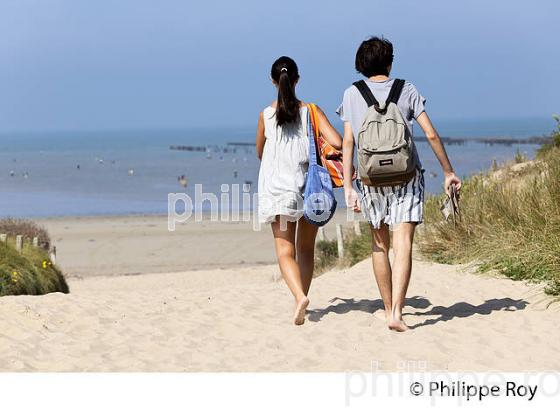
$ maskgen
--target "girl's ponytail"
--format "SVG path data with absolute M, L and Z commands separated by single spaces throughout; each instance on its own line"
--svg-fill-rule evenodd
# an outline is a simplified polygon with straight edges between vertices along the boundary
M 294 60 L 288 57 L 284 56 L 276 60 L 272 66 L 271 71 L 271 78 L 278 84 L 278 93 L 276 113 L 277 125 L 281 125 L 300 122 L 300 103 L 295 94 L 295 86 L 299 78 L 298 68 Z

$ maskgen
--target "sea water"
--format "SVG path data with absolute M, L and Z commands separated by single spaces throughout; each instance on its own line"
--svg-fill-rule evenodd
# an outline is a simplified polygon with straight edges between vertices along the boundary
M 144 214 L 162 214 L 168 211 L 168 193 L 185 193 L 194 198 L 195 184 L 202 184 L 202 191 L 220 195 L 223 184 L 245 184 L 252 194 L 257 189 L 259 162 L 253 146 L 223 149 L 228 142 L 254 142 L 254 129 L 193 129 L 182 131 L 70 132 L 48 133 L 5 133 L 0 136 L 0 216 L 25 217 Z M 547 134 L 553 127 L 552 120 L 441 121 L 438 126 L 441 135 L 451 137 L 523 137 Z M 538 146 L 516 144 L 509 146 L 469 142 L 463 145 L 448 145 L 447 151 L 458 175 L 465 176 L 488 169 L 494 160 L 499 163 L 513 158 L 518 150 L 528 157 L 533 157 Z M 427 142 L 418 142 L 417 146 L 425 171 L 427 190 L 431 193 L 441 192 L 442 173 L 438 163 Z M 209 146 L 209 152 L 195 152 L 171 150 L 170 145 Z M 341 190 L 337 190 L 337 197 L 342 207 L 344 202 Z M 185 175 L 187 184 L 184 188 L 178 178 Z M 210 206 L 208 201 L 202 207 Z

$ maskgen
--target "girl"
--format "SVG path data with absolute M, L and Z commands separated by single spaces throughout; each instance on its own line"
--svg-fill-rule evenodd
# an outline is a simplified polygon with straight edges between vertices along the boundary
M 308 294 L 312 278 L 314 265 L 314 250 L 317 227 L 309 223 L 303 217 L 303 195 L 309 158 L 308 119 L 308 107 L 296 97 L 295 88 L 299 78 L 298 68 L 293 59 L 284 56 L 275 61 L 271 69 L 271 79 L 278 92 L 278 99 L 260 113 L 256 138 L 256 150 L 261 163 L 259 175 L 258 198 L 258 213 L 260 223 L 271 223 L 279 266 L 283 277 L 295 299 L 295 310 L 293 321 L 295 325 L 303 325 L 306 309 L 309 303 Z M 319 131 L 331 145 L 338 149 L 342 146 L 341 136 L 332 126 L 322 111 L 318 109 Z

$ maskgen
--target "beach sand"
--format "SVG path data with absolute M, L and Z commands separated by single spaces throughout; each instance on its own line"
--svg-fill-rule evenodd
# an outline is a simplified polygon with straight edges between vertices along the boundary
M 36 219 L 35 221 L 47 229 L 57 250 L 57 264 L 61 266 L 67 277 L 83 277 L 148 273 L 173 272 L 224 267 L 234 267 L 272 264 L 276 262 L 270 226 L 263 225 L 259 231 L 255 231 L 253 222 L 212 222 L 206 215 L 203 221 L 198 222 L 193 219 L 177 225 L 175 231 L 169 232 L 167 216 L 103 216 L 101 217 L 73 217 Z M 325 229 L 329 238 L 335 238 L 335 223 L 346 221 L 346 209 L 338 210 Z
M 284 283 L 272 279 L 278 267 L 270 265 L 156 274 L 76 277 L 70 278 L 71 293 L 40 296 L 12 296 L 0 298 L 0 371 L 372 371 L 419 371 L 423 370 L 476 371 L 501 371 L 560 370 L 558 303 L 546 308 L 550 299 L 545 297 L 540 286 L 469 273 L 467 268 L 415 260 L 405 317 L 412 330 L 401 334 L 390 332 L 374 314 L 382 306 L 368 260 L 348 269 L 331 271 L 315 279 L 310 295 L 311 302 L 305 324 L 298 327 L 291 325 L 292 300 Z

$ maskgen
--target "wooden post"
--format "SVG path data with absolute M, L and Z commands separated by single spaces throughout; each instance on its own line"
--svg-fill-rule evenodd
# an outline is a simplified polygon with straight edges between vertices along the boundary
M 344 256 L 344 249 L 343 240 L 342 225 L 340 224 L 336 224 L 336 225 L 337 247 L 339 260 L 340 258 L 341 260 Z
M 33 237 L 32 244 L 34 247 L 38 247 L 39 245 L 39 238 L 37 237 Z
M 7 241 L 7 234 L 0 234 L 0 242 L 6 243 Z
M 279 269 L 275 269 L 272 275 L 272 281 L 275 282 L 279 281 L 283 278 L 282 277 L 281 273 Z
M 23 243 L 23 239 L 22 235 L 16 235 L 16 241 L 15 246 L 17 251 L 21 253 L 22 251 Z
M 325 227 L 319 227 L 317 237 L 318 241 L 325 241 L 326 239 L 324 228 Z
M 56 246 L 53 246 L 49 253 L 49 257 L 53 265 L 56 265 Z
M 356 222 L 355 220 L 353 224 L 354 226 L 354 231 L 357 236 L 361 236 L 362 232 L 361 231 L 361 227 L 360 222 L 358 219 Z

